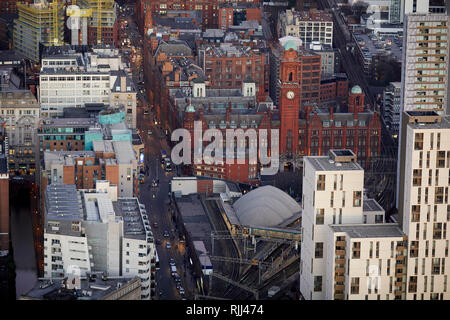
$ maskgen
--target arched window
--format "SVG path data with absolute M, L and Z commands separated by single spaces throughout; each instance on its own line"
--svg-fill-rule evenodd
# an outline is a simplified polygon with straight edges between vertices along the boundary
M 359 105 L 360 103 L 360 98 L 358 95 L 356 98 L 356 105 Z
M 289 79 L 287 80 L 292 81 L 293 79 L 293 74 L 291 71 L 289 74 Z

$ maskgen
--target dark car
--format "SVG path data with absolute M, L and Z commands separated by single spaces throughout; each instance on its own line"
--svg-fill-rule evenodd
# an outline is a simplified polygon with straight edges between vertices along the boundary
M 164 231 L 163 236 L 165 237 L 169 237 L 170 236 L 168 231 L 166 231 L 168 230 Z
M 156 239 L 156 245 L 160 245 L 161 244 L 161 240 L 160 239 Z

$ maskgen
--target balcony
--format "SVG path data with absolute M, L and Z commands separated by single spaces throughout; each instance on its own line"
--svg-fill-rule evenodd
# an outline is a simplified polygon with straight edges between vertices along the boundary
M 345 268 L 343 267 L 336 267 L 335 270 L 335 272 L 341 275 L 343 275 L 345 272 Z
M 345 259 L 337 258 L 335 260 L 335 264 L 341 265 L 345 264 Z
M 335 255 L 338 256 L 345 256 L 345 252 L 347 251 L 338 249 L 335 251 Z
M 341 275 L 339 275 L 335 277 L 335 281 L 338 282 L 344 282 L 345 280 L 345 276 Z
M 345 296 L 343 293 L 338 293 L 340 294 L 335 293 L 334 298 L 336 300 L 344 300 Z
M 336 247 L 345 247 L 346 245 L 346 241 L 336 241 Z
M 337 291 L 341 291 L 345 290 L 345 285 L 337 285 L 337 283 L 334 287 L 335 290 Z

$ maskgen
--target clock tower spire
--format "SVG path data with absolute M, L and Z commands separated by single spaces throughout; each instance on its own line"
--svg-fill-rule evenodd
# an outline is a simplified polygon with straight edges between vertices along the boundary
M 300 102 L 299 69 L 299 58 L 296 49 L 296 45 L 289 40 L 284 47 L 284 51 L 281 58 L 280 71 L 280 83 L 281 87 L 280 94 L 279 110 L 281 126 L 280 135 L 280 153 L 289 156 L 297 153 L 298 147 L 298 138 L 299 134 L 298 129 Z

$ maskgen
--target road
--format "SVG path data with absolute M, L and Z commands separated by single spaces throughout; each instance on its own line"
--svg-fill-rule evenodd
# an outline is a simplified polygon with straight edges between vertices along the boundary
M 340 12 L 334 0 L 319 0 L 318 2 L 322 9 L 326 10 L 330 8 L 333 15 L 333 37 L 334 47 L 340 50 L 343 65 L 348 77 L 349 81 L 352 85 L 359 85 L 363 90 L 366 96 L 367 101 L 373 110 L 376 106 L 376 102 L 374 96 L 371 91 L 362 69 L 357 60 L 353 55 L 350 50 L 347 50 L 347 44 L 351 41 L 345 36 L 349 34 L 348 29 L 340 16 Z
M 163 132 L 155 123 L 155 116 L 152 111 L 144 114 L 144 109 L 148 109 L 149 103 L 146 96 L 144 86 L 138 82 L 142 81 L 142 60 L 133 62 L 128 56 L 134 82 L 137 86 L 137 128 L 144 143 L 144 153 L 145 183 L 139 185 L 139 199 L 146 207 L 155 240 L 157 239 L 162 242 L 156 245 L 159 259 L 160 267 L 156 274 L 157 285 L 155 299 L 174 300 L 183 298 L 177 289 L 176 284 L 171 274 L 169 262 L 172 257 L 175 261 L 181 280 L 181 285 L 185 290 L 184 298 L 191 299 L 195 296 L 195 284 L 190 269 L 186 267 L 188 259 L 184 244 L 179 242 L 179 236 L 173 220 L 171 210 L 174 210 L 169 202 L 170 181 L 174 173 L 165 172 L 161 163 L 161 150 L 166 150 L 170 158 L 170 150 Z M 125 30 L 132 46 L 136 48 L 137 53 L 142 47 L 142 37 L 138 31 L 132 5 L 125 5 L 120 18 L 128 20 L 128 26 Z M 152 187 L 152 180 L 159 180 L 158 187 Z M 165 230 L 171 235 L 168 239 L 163 236 Z M 171 249 L 165 248 L 170 241 Z

